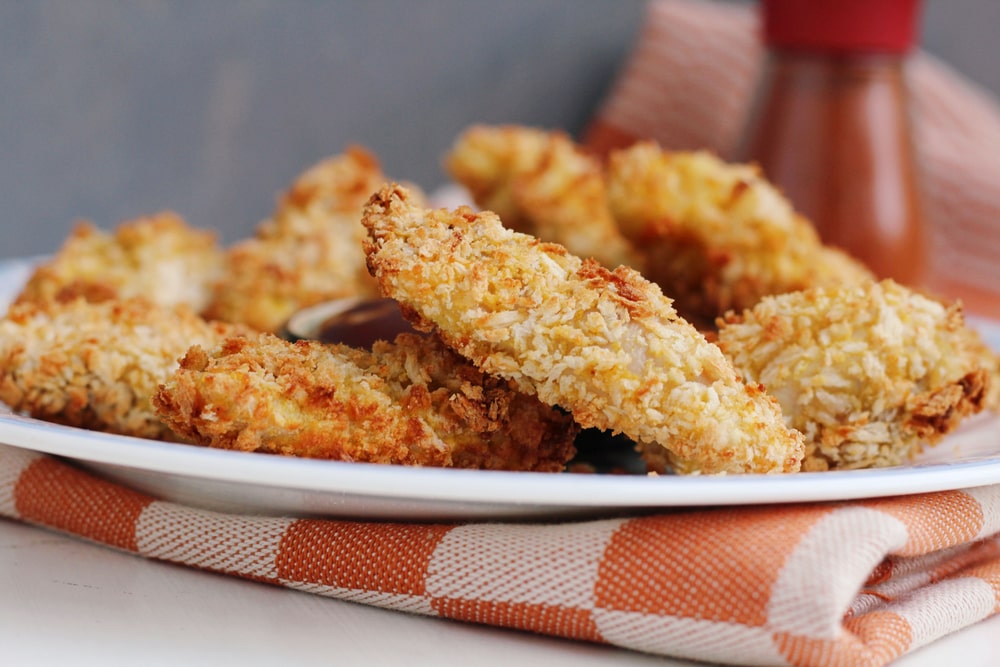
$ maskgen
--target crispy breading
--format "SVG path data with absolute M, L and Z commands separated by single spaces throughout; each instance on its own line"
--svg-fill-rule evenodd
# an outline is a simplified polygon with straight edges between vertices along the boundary
M 668 152 L 651 142 L 644 142 L 611 154 L 606 171 L 609 206 L 623 233 L 648 255 L 645 274 L 673 299 L 679 313 L 703 327 L 730 309 L 739 311 L 752 306 L 764 296 L 821 286 L 869 282 L 875 278 L 866 267 L 839 250 L 822 245 L 811 223 L 797 213 L 781 193 L 764 179 L 756 165 L 728 164 L 706 152 Z
M 374 155 L 359 147 L 350 147 L 345 153 L 320 161 L 300 175 L 281 199 L 271 219 L 260 224 L 255 236 L 235 244 L 227 251 L 225 272 L 215 286 L 213 301 L 205 314 L 210 318 L 243 323 L 262 331 L 277 332 L 295 310 L 327 300 L 347 296 L 374 296 L 377 290 L 365 269 L 361 241 L 366 233 L 360 223 L 361 210 L 368 197 L 386 180 Z
M 964 330 L 967 335 L 966 347 L 974 362 L 982 367 L 988 376 L 988 385 L 984 401 L 984 408 L 994 412 L 1000 412 L 1000 351 L 991 347 L 979 332 L 973 328 L 967 326 Z
M 200 444 L 223 448 L 350 461 L 448 467 L 540 471 L 560 471 L 571 457 L 577 428 L 569 417 L 514 389 L 511 382 L 484 375 L 433 337 L 402 333 L 394 343 L 378 342 L 371 353 L 340 345 L 325 345 L 312 341 L 289 343 L 266 333 L 252 338 L 232 339 L 214 349 L 192 348 L 182 361 L 180 369 L 153 398 L 159 415 L 177 431 Z
M 174 439 L 170 431 L 155 415 L 149 400 L 158 387 L 177 367 L 179 359 L 192 344 L 210 345 L 243 330 L 239 327 L 204 321 L 183 305 L 168 309 L 141 299 L 117 300 L 94 303 L 80 299 L 64 302 L 28 302 L 12 306 L 4 320 L 0 321 L 0 399 L 14 410 L 24 411 L 36 418 L 84 428 L 155 439 Z
M 569 410 L 580 425 L 621 432 L 638 441 L 656 443 L 670 452 L 674 467 L 681 472 L 784 472 L 797 470 L 802 454 L 802 435 L 785 428 L 777 401 L 740 381 L 720 350 L 679 317 L 659 289 L 625 266 L 612 272 L 592 260 L 582 260 L 560 247 L 505 228 L 493 212 L 477 213 L 465 206 L 455 211 L 424 209 L 414 204 L 405 188 L 389 184 L 373 196 L 362 219 L 370 234 L 365 244 L 369 267 L 385 294 L 398 300 L 419 329 L 438 331 L 446 343 L 487 373 L 511 379 L 525 392 L 536 394 L 542 402 Z
M 986 392 L 987 374 L 967 350 L 969 338 L 959 306 L 947 306 L 920 295 L 891 280 L 856 286 L 822 288 L 765 298 L 751 310 L 739 315 L 731 314 L 720 323 L 719 345 L 747 380 L 761 383 L 781 404 L 788 423 L 806 435 L 806 454 L 802 469 L 854 468 L 897 465 L 910 459 L 924 444 L 934 444 L 968 415 L 981 410 Z
M 591 257 L 610 269 L 625 265 L 642 270 L 641 257 L 620 232 L 608 208 L 603 172 L 599 160 L 583 152 L 565 133 L 518 126 L 493 126 L 477 125 L 466 130 L 456 141 L 446 160 L 446 167 L 452 176 L 469 190 L 477 205 L 497 213 L 505 225 L 512 229 L 563 245 L 572 253 L 584 258 Z
M 213 232 L 194 229 L 175 213 L 162 212 L 151 216 L 139 218 L 123 223 L 112 233 L 101 230 L 89 222 L 79 222 L 57 253 L 38 267 L 15 301 L 19 302 L 61 300 L 71 300 L 79 296 L 93 301 L 142 297 L 165 306 L 184 304 L 197 311 L 205 307 L 210 297 L 210 287 L 221 269 L 222 255 Z

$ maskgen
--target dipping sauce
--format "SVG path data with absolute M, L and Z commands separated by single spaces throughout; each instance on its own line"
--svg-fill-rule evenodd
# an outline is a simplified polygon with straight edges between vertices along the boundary
M 840 247 L 865 262 L 879 278 L 890 277 L 909 286 L 924 287 L 926 256 L 923 213 L 909 118 L 909 93 L 905 76 L 905 60 L 915 43 L 919 0 L 870 0 L 851 2 L 840 0 L 763 0 L 764 34 L 770 55 L 738 159 L 760 163 L 767 178 L 780 187 L 798 211 L 811 219 L 824 242 Z
M 374 342 L 378 340 L 392 341 L 399 333 L 418 333 L 404 318 L 396 301 L 392 299 L 384 298 L 359 301 L 354 305 L 331 315 L 320 323 L 315 334 L 316 339 L 326 343 L 339 343 L 370 350 Z

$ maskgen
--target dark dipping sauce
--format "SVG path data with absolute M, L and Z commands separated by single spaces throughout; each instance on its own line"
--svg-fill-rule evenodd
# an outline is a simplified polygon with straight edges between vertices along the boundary
M 393 341 L 399 333 L 419 333 L 405 320 L 396 301 L 392 299 L 384 298 L 363 301 L 354 306 L 331 316 L 321 322 L 316 331 L 316 338 L 325 343 L 338 343 L 370 350 L 374 342 L 378 340 Z

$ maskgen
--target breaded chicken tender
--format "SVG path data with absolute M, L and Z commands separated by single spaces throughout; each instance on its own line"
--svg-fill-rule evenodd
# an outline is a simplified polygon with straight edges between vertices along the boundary
M 222 266 L 222 255 L 214 233 L 192 228 L 173 212 L 163 212 L 123 223 L 113 233 L 104 231 L 87 222 L 78 223 L 59 251 L 50 259 L 38 267 L 16 300 L 20 302 L 71 300 L 80 296 L 92 301 L 142 297 L 164 306 L 183 304 L 197 311 L 205 307 L 210 297 L 210 286 L 216 279 Z
M 679 313 L 704 328 L 728 310 L 743 310 L 756 304 L 763 296 L 828 285 L 857 284 L 875 279 L 868 269 L 839 250 L 822 245 L 812 225 L 794 211 L 787 199 L 764 179 L 755 165 L 728 164 L 706 152 L 666 152 L 650 141 L 611 154 L 607 170 L 608 201 L 613 214 L 625 236 L 648 254 L 645 275 L 673 299 Z
M 536 236 L 541 240 L 562 244 L 573 254 L 585 258 L 593 258 L 611 270 L 620 265 L 641 269 L 642 263 L 639 255 L 621 233 L 608 208 L 602 166 L 597 159 L 586 154 L 564 133 L 517 126 L 480 126 L 472 126 L 458 138 L 446 159 L 446 166 L 452 177 L 467 188 L 478 206 L 497 213 L 505 225 L 514 230 Z
M 222 448 L 351 461 L 427 466 L 559 472 L 574 453 L 572 442 L 578 429 L 568 416 L 514 390 L 512 383 L 484 375 L 433 337 L 402 333 L 394 343 L 378 342 L 371 353 L 341 345 L 325 345 L 312 341 L 289 343 L 266 333 L 255 337 L 231 339 L 214 349 L 192 348 L 181 362 L 181 367 L 153 399 L 159 415 L 177 431 L 197 443 Z
M 397 299 L 418 329 L 437 331 L 446 343 L 486 373 L 512 379 L 522 391 L 537 395 L 542 402 L 567 409 L 581 426 L 621 432 L 634 440 L 655 443 L 669 452 L 672 464 L 679 473 L 788 472 L 797 470 L 803 452 L 801 435 L 786 428 L 777 402 L 755 387 L 743 384 L 719 349 L 678 316 L 659 289 L 625 266 L 612 272 L 592 260 L 581 260 L 559 246 L 505 228 L 493 212 L 477 213 L 465 206 L 456 210 L 426 210 L 414 204 L 405 188 L 389 184 L 373 196 L 362 219 L 370 234 L 365 246 L 369 267 L 385 295 Z
M 758 382 L 780 402 L 788 424 L 806 435 L 804 470 L 890 466 L 908 461 L 924 444 L 933 444 L 955 428 L 963 418 L 982 409 L 986 388 L 987 374 L 967 350 L 969 338 L 959 306 L 948 307 L 888 280 L 859 286 L 819 288 L 767 298 L 741 315 L 730 314 L 721 325 L 718 344 L 748 381 Z
M 965 331 L 967 335 L 966 348 L 973 359 L 973 363 L 980 365 L 988 375 L 988 386 L 984 402 L 984 408 L 994 412 L 1000 412 L 1000 351 L 990 347 L 979 332 L 972 328 L 966 326 Z
M 237 327 L 204 321 L 184 306 L 169 308 L 138 299 L 94 303 L 79 299 L 65 302 L 24 303 L 12 306 L 5 319 L 0 322 L 0 399 L 15 411 L 24 411 L 35 418 L 99 431 L 156 439 L 175 439 L 169 429 L 154 414 L 150 400 L 157 387 L 178 367 L 178 360 L 192 344 L 211 345 L 243 330 Z
M 214 297 L 206 314 L 209 318 L 242 323 L 262 331 L 277 332 L 295 310 L 327 300 L 347 296 L 375 296 L 376 288 L 365 268 L 361 242 L 365 232 L 360 223 L 361 210 L 368 197 L 386 180 L 374 155 L 359 147 L 351 147 L 345 153 L 322 161 L 304 172 L 283 196 L 272 218 L 261 223 L 254 238 L 237 243 L 227 252 L 225 272 L 214 288 Z

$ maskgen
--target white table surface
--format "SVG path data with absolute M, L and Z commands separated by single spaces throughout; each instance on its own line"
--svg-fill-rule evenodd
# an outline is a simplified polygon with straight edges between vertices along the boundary
M 586 667 L 592 665 L 695 665 L 611 648 L 387 611 L 148 560 L 13 521 L 0 520 L 0 665 L 239 665 L 245 667 L 260 665 L 428 665 Z M 903 657 L 896 666 L 923 667 L 961 663 L 962 667 L 1000 665 L 1000 615 Z

